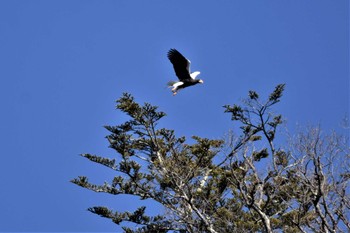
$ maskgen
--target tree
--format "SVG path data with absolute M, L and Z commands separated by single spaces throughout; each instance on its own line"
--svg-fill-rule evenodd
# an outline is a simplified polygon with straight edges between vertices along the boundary
M 166 114 L 147 102 L 143 105 L 138 104 L 130 94 L 125 93 L 117 102 L 117 108 L 128 115 L 130 119 L 121 125 L 104 127 L 111 133 L 107 137 L 111 148 L 116 151 L 116 158 L 111 159 L 89 154 L 81 154 L 85 158 L 114 170 L 116 175 L 111 182 L 100 185 L 91 184 L 86 176 L 80 176 L 72 180 L 73 183 L 96 192 L 101 192 L 117 195 L 122 194 L 137 195 L 141 200 L 152 199 L 164 206 L 168 214 L 147 217 L 144 205 L 133 212 L 114 212 L 106 207 L 99 206 L 88 208 L 91 212 L 110 219 L 115 223 L 132 222 L 142 226 L 134 229 L 123 226 L 125 232 L 279 232 L 344 232 L 350 230 L 349 215 L 350 202 L 348 182 L 350 177 L 349 166 L 349 151 L 346 138 L 334 134 L 324 135 L 318 127 L 310 128 L 293 136 L 287 145 L 277 145 L 276 138 L 279 126 L 283 123 L 282 116 L 272 112 L 272 107 L 280 101 L 284 90 L 284 84 L 279 84 L 264 102 L 255 91 L 250 91 L 247 99 L 243 101 L 243 105 L 225 105 L 225 111 L 242 131 L 238 137 L 231 134 L 224 139 L 211 139 L 193 136 L 191 140 L 176 136 L 174 130 L 158 128 L 157 124 Z

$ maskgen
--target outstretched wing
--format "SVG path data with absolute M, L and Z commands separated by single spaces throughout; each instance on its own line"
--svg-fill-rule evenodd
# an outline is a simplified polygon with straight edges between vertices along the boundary
M 190 72 L 190 61 L 187 59 L 179 52 L 175 49 L 170 49 L 167 55 L 168 57 L 168 58 L 173 65 L 176 75 L 179 79 L 181 81 L 191 79 Z

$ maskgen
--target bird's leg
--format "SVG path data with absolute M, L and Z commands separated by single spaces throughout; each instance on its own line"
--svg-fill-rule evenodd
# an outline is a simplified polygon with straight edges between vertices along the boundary
M 177 86 L 175 86 L 172 88 L 173 95 L 174 97 L 177 93 Z
M 175 87 L 172 89 L 173 95 L 174 97 L 177 93 L 177 87 Z

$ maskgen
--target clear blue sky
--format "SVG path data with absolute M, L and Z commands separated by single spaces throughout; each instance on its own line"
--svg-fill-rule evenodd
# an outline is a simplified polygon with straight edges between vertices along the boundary
M 0 136 L 1 151 L 0 174 L 0 231 L 114 231 L 119 228 L 109 220 L 101 218 L 86 211 L 89 206 L 104 205 L 116 209 L 134 210 L 136 206 L 134 198 L 112 196 L 94 193 L 72 184 L 68 181 L 80 175 L 89 176 L 92 182 L 100 183 L 111 180 L 114 175 L 110 171 L 79 156 L 80 153 L 92 153 L 111 158 L 115 155 L 104 138 L 108 133 L 102 126 L 121 123 L 126 117 L 114 109 L 115 101 L 124 92 L 132 93 L 138 102 L 150 102 L 168 114 L 161 126 L 175 129 L 178 135 L 196 135 L 213 138 L 219 138 L 232 127 L 229 115 L 223 113 L 222 105 L 237 103 L 247 95 L 248 90 L 255 90 L 266 96 L 278 83 L 286 83 L 285 95 L 276 109 L 284 115 L 291 130 L 295 129 L 296 124 L 320 123 L 324 129 L 338 129 L 341 121 L 349 111 L 349 0 L 262 0 L 208 1 L 125 1 L 1 0 L 0 5 L 0 99 L 1 113 Z M 164 85 L 175 77 L 172 66 L 165 56 L 169 48 L 176 48 L 192 61 L 192 71 L 200 70 L 204 84 L 184 90 L 174 97 Z

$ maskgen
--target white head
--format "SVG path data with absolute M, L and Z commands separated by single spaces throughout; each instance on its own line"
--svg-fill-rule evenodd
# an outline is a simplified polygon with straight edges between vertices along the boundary
M 194 79 L 201 73 L 198 71 L 196 71 L 190 74 L 190 75 L 192 79 Z

